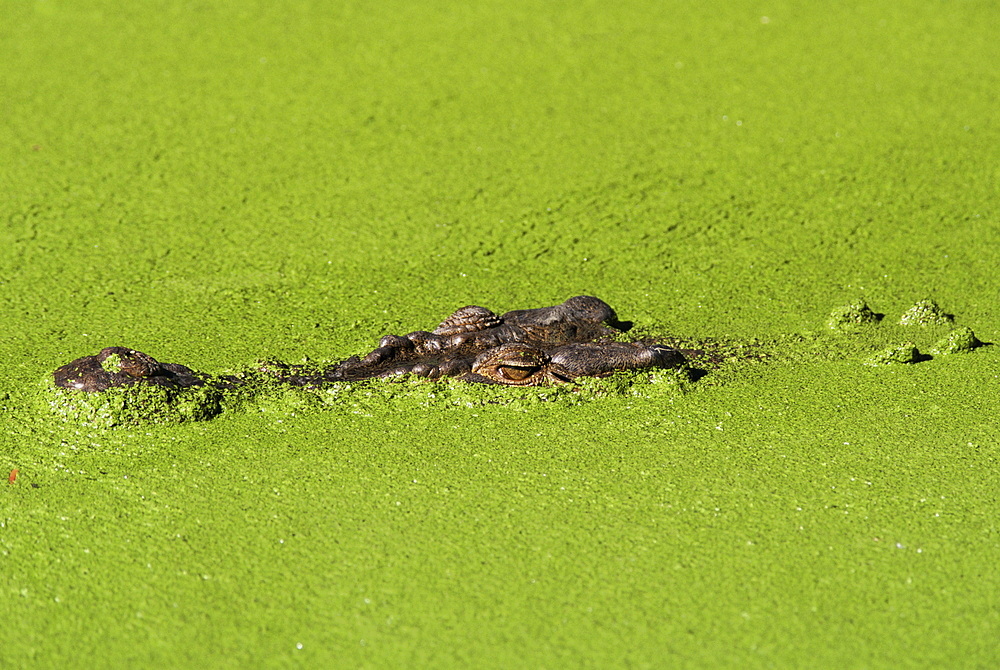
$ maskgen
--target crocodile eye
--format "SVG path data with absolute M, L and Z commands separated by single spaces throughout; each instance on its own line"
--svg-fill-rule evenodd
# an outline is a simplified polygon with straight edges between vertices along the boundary
M 520 386 L 542 385 L 546 380 L 545 373 L 549 365 L 549 356 L 539 348 L 520 343 L 509 343 L 488 350 L 480 354 L 473 363 L 472 372 L 499 383 Z
M 542 369 L 539 367 L 524 367 L 504 365 L 499 365 L 497 368 L 498 373 L 507 380 L 514 381 L 522 381 L 538 373 Z

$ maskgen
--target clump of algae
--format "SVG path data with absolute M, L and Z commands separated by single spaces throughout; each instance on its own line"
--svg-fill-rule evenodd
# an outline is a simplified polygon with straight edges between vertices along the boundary
M 977 347 L 985 344 L 977 338 L 971 328 L 963 326 L 953 330 L 946 336 L 935 344 L 930 353 L 938 355 L 946 355 L 958 353 L 966 353 L 970 352 Z
M 877 323 L 879 319 L 878 315 L 872 311 L 863 299 L 859 299 L 851 303 L 834 309 L 827 320 L 827 324 L 830 329 L 841 332 L 854 330 L 869 324 Z
M 952 315 L 944 313 L 936 302 L 930 299 L 924 299 L 917 302 L 902 314 L 899 323 L 901 325 L 916 325 L 920 326 L 937 325 L 952 323 L 954 319 Z
M 874 366 L 915 363 L 921 360 L 921 356 L 916 346 L 911 341 L 903 344 L 887 348 L 873 355 L 864 362 L 865 365 Z

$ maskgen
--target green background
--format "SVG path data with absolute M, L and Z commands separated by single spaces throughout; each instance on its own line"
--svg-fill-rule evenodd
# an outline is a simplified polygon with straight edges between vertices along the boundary
M 626 319 L 666 335 L 747 339 L 823 330 L 830 309 L 862 296 L 890 323 L 915 300 L 930 296 L 987 342 L 1000 341 L 997 276 L 1000 264 L 997 4 L 993 2 L 411 2 L 232 2 L 7 0 L 0 9 L 0 400 L 0 467 L 20 470 L 16 482 L 0 485 L 0 660 L 4 667 L 326 666 L 331 667 L 993 667 L 1000 663 L 999 354 L 994 346 L 907 366 L 865 368 L 832 338 L 827 356 L 747 368 L 684 394 L 509 405 L 433 402 L 374 394 L 368 404 L 312 413 L 277 407 L 227 414 L 208 422 L 97 431 L 46 413 L 39 386 L 55 366 L 110 345 L 134 347 L 164 360 L 216 372 L 264 358 L 335 360 L 370 349 L 380 335 L 430 328 L 457 307 L 475 303 L 500 311 L 558 303 L 576 294 L 598 295 Z

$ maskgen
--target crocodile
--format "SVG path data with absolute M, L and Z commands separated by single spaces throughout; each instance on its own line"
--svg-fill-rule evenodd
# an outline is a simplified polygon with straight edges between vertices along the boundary
M 432 331 L 414 331 L 402 336 L 385 335 L 374 350 L 361 357 L 354 356 L 334 365 L 318 369 L 308 366 L 273 362 L 261 364 L 257 371 L 279 382 L 297 386 L 320 387 L 330 383 L 412 375 L 432 380 L 449 377 L 473 383 L 518 386 L 539 386 L 571 382 L 579 377 L 602 377 L 619 370 L 678 367 L 686 361 L 682 351 L 657 343 L 619 341 L 614 339 L 630 327 L 630 323 L 618 321 L 615 311 L 604 301 L 592 296 L 575 296 L 556 306 L 509 311 L 499 315 L 482 306 L 470 305 L 456 310 Z M 181 389 L 209 385 L 224 391 L 246 383 L 245 375 L 208 375 L 176 363 L 162 363 L 145 353 L 126 347 L 106 347 L 96 354 L 79 358 L 53 371 L 54 382 L 59 387 L 94 393 L 117 387 L 144 385 Z

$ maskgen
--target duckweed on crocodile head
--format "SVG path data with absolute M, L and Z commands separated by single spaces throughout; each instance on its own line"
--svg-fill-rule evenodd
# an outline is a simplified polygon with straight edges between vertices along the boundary
M 117 354 L 111 354 L 104 359 L 100 364 L 103 369 L 108 372 L 113 374 L 121 371 L 122 357 Z
M 65 420 L 95 427 L 106 428 L 153 423 L 176 423 L 205 420 L 218 415 L 222 410 L 222 393 L 217 389 L 209 387 L 199 387 L 179 389 L 142 385 L 112 388 L 100 393 L 87 393 L 55 387 L 47 377 L 42 396 L 51 411 Z
M 512 411 L 530 411 L 533 407 L 556 404 L 571 406 L 613 397 L 657 397 L 674 396 L 686 392 L 691 373 L 685 368 L 660 369 L 616 372 L 606 377 L 581 377 L 571 384 L 559 384 L 548 386 L 514 387 L 503 385 L 473 385 L 449 378 L 431 381 L 412 375 L 370 380 L 360 383 L 333 383 L 319 388 L 272 386 L 242 405 L 246 411 L 290 415 L 301 412 L 319 410 L 366 415 L 384 411 L 387 405 L 400 412 L 419 411 L 427 408 L 442 409 L 460 409 L 502 405 Z
M 502 385 L 472 385 L 451 379 L 431 381 L 410 375 L 361 383 L 332 383 L 319 388 L 288 386 L 246 376 L 246 383 L 237 390 L 223 391 L 210 385 L 185 388 L 171 388 L 141 384 L 112 388 L 99 393 L 89 393 L 52 386 L 50 379 L 45 380 L 41 395 L 49 410 L 66 421 L 99 428 L 209 420 L 225 412 L 244 412 L 291 416 L 323 410 L 346 413 L 367 414 L 383 410 L 388 403 L 403 412 L 423 408 L 468 408 L 500 404 L 516 411 L 527 411 L 538 403 L 573 405 L 609 397 L 650 397 L 684 393 L 691 376 L 686 367 L 618 372 L 603 378 L 581 377 L 577 383 L 532 387 L 510 387 Z

